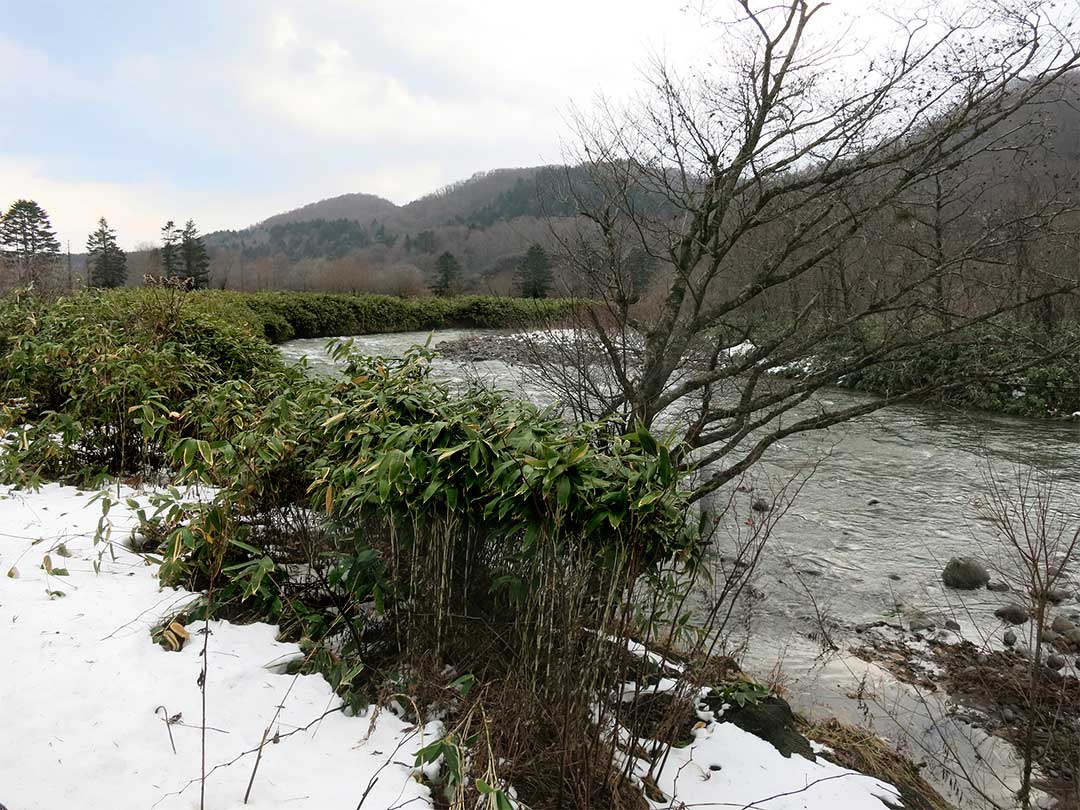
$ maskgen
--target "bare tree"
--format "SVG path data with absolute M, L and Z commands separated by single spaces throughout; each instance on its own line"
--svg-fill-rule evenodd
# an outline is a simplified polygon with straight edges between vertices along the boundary
M 652 66 L 652 96 L 626 111 L 603 105 L 597 116 L 578 116 L 579 166 L 566 174 L 565 192 L 578 207 L 580 225 L 572 235 L 560 234 L 563 261 L 576 275 L 576 286 L 597 302 L 583 310 L 575 345 L 541 371 L 581 417 L 619 416 L 626 424 L 677 426 L 684 467 L 697 472 L 700 496 L 739 476 L 773 444 L 787 436 L 850 419 L 925 389 L 832 409 L 816 403 L 814 393 L 855 371 L 902 358 L 924 340 L 948 336 L 1076 287 L 1075 273 L 1047 278 L 1020 301 L 1003 289 L 989 288 L 977 305 L 953 308 L 945 279 L 962 267 L 999 258 L 1005 243 L 1049 227 L 1070 206 L 1053 195 L 1032 208 L 978 227 L 951 228 L 949 244 L 932 244 L 973 203 L 962 182 L 969 167 L 1010 150 L 1031 148 L 1040 136 L 1028 113 L 1036 102 L 1045 102 L 1078 61 L 1077 46 L 1049 3 L 971 3 L 950 20 L 925 9 L 900 25 L 900 47 L 851 67 L 853 56 L 815 35 L 823 5 L 794 0 L 769 5 L 733 0 L 734 18 L 721 21 L 719 70 L 685 79 L 661 62 Z M 898 207 L 903 206 L 930 230 L 930 249 L 903 265 L 884 255 L 893 272 L 848 272 L 850 257 L 883 248 L 875 241 Z M 817 355 L 827 343 L 871 322 L 879 334 L 852 353 L 787 380 L 773 373 Z M 809 282 L 823 275 L 840 278 L 844 305 L 825 318 L 821 290 Z M 642 255 L 655 265 L 648 295 L 639 282 Z M 585 360 L 564 371 L 569 354 Z

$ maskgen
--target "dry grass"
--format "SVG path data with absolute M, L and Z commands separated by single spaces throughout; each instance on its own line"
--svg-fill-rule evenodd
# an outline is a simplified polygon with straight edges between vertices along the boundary
M 900 792 L 905 810 L 953 810 L 952 806 L 923 779 L 917 765 L 894 749 L 871 731 L 847 725 L 835 719 L 814 723 L 804 722 L 800 730 L 805 736 L 832 749 L 832 753 L 820 755 L 840 766 L 861 772 L 894 785 Z

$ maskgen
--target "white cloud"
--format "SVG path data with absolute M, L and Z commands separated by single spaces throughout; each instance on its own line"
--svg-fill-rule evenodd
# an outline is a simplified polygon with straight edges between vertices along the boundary
M 170 219 L 181 221 L 193 216 L 202 231 L 236 227 L 238 223 L 251 223 L 292 205 L 286 192 L 274 200 L 238 197 L 219 199 L 178 187 L 165 178 L 124 183 L 89 180 L 70 180 L 51 176 L 41 163 L 0 157 L 0 188 L 15 192 L 17 196 L 36 200 L 48 213 L 62 245 L 70 240 L 72 252 L 83 252 L 87 236 L 103 215 L 116 230 L 122 246 L 130 249 L 138 242 L 154 240 L 164 222 Z

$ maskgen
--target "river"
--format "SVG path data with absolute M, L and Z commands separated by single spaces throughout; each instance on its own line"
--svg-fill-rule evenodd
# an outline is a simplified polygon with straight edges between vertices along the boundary
M 952 555 L 974 555 L 994 562 L 1005 558 L 987 522 L 980 518 L 974 502 L 985 497 L 988 469 L 1007 475 L 1013 470 L 1034 468 L 1057 476 L 1063 508 L 1073 515 L 1080 476 L 1080 425 L 1069 422 L 1029 420 L 910 404 L 885 408 L 869 416 L 822 431 L 795 436 L 774 446 L 754 472 L 755 494 L 775 491 L 785 481 L 809 475 L 770 539 L 771 550 L 754 583 L 764 597 L 754 603 L 752 635 L 744 661 L 761 678 L 778 666 L 784 671 L 785 696 L 802 712 L 868 725 L 895 742 L 904 735 L 914 760 L 947 747 L 990 797 L 1005 802 L 1018 765 L 1010 746 L 954 719 L 940 693 L 921 695 L 878 668 L 845 654 L 823 655 L 816 636 L 819 615 L 835 621 L 833 640 L 846 651 L 854 624 L 887 619 L 914 608 L 949 615 L 958 621 L 966 638 L 1001 635 L 991 612 L 1009 597 L 984 590 L 959 594 L 941 586 L 941 569 Z M 527 380 L 520 369 L 495 360 L 465 365 L 436 358 L 433 373 L 458 385 L 473 377 L 546 405 L 551 396 Z M 473 329 L 354 337 L 357 348 L 371 355 L 393 357 L 430 338 L 433 345 L 478 333 Z M 974 790 L 958 787 L 939 769 L 928 767 L 924 775 L 958 805 L 969 809 L 984 806 Z M 323 339 L 291 341 L 280 348 L 286 358 L 306 358 L 314 368 L 330 368 Z M 866 395 L 831 389 L 820 396 L 825 405 L 842 406 L 866 399 Z M 864 700 L 851 698 L 865 675 Z

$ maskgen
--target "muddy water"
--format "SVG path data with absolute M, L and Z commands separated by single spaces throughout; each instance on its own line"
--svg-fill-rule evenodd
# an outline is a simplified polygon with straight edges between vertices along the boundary
M 906 735 L 910 753 L 917 759 L 950 750 L 989 796 L 1005 801 L 1018 766 L 1009 747 L 953 719 L 939 695 L 919 695 L 880 670 L 845 655 L 822 656 L 818 628 L 823 617 L 840 649 L 850 647 L 853 624 L 895 618 L 911 608 L 950 615 L 958 620 L 966 637 L 1001 635 L 991 613 L 1006 597 L 985 591 L 959 596 L 941 586 L 940 573 L 949 556 L 971 554 L 996 561 L 1004 555 L 973 504 L 986 493 L 986 471 L 1033 467 L 1057 474 L 1068 510 L 1080 489 L 1080 424 L 1029 420 L 956 412 L 928 406 L 908 405 L 884 409 L 870 416 L 817 433 L 793 437 L 773 447 L 748 484 L 767 497 L 793 479 L 804 479 L 802 489 L 773 532 L 773 550 L 754 584 L 763 596 L 755 602 L 747 662 L 761 676 L 781 664 L 789 700 L 807 713 L 866 723 L 895 741 Z M 466 365 L 436 359 L 435 374 L 456 383 L 475 377 L 543 404 L 551 395 L 524 380 L 520 370 L 495 360 Z M 355 337 L 358 348 L 372 355 L 395 356 L 430 338 L 428 332 Z M 330 370 L 323 340 L 297 340 L 281 347 L 286 358 L 306 357 L 313 367 Z M 964 808 L 984 806 L 975 789 L 955 789 L 953 781 L 931 765 L 925 774 Z M 842 406 L 862 400 L 864 395 L 831 390 L 820 397 L 825 405 Z M 432 345 L 478 333 L 447 329 L 430 335 Z

